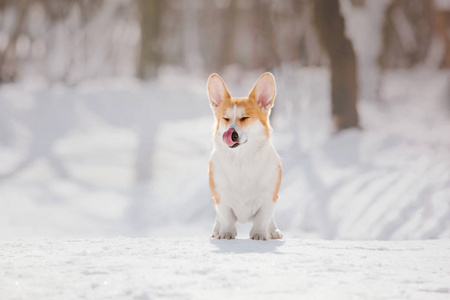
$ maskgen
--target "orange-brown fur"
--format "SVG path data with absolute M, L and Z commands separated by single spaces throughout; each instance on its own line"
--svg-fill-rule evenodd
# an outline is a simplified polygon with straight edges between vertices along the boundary
M 212 200 L 215 205 L 220 203 L 220 199 L 216 191 L 214 182 L 213 177 L 213 173 L 212 169 L 213 167 L 210 161 L 209 163 L 209 184 L 210 190 L 212 194 Z
M 282 177 L 282 169 L 281 164 L 277 167 L 279 167 L 279 174 L 278 179 L 274 193 L 273 200 L 275 202 L 277 202 L 278 198 L 278 195 L 281 183 Z

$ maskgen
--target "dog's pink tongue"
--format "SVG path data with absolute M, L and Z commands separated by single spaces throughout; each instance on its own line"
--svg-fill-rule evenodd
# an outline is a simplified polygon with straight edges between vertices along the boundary
M 237 143 L 232 140 L 232 135 L 235 129 L 231 128 L 230 129 L 226 131 L 223 135 L 223 141 L 230 147 L 231 147 Z

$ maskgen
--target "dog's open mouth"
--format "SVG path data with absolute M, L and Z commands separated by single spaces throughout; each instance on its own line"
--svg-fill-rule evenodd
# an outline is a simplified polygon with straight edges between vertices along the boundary
M 233 148 L 235 148 L 244 143 L 248 141 L 247 140 L 245 133 L 243 136 L 239 136 L 239 135 L 235 130 L 234 128 L 231 128 L 224 132 L 222 139 L 223 138 L 224 143 L 226 143 L 228 147 Z

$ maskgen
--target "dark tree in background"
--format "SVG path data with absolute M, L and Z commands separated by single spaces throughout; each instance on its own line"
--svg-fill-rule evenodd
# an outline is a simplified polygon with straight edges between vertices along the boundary
M 426 61 L 429 49 L 433 38 L 433 28 L 432 24 L 437 20 L 431 12 L 433 6 L 433 0 L 424 1 L 420 0 L 393 0 L 388 6 L 385 13 L 385 18 L 383 26 L 383 41 L 379 61 L 381 68 L 411 68 L 421 62 Z M 438 32 L 440 28 L 436 27 L 434 31 Z
M 437 36 L 439 36 L 443 42 L 444 46 L 444 54 L 440 63 L 440 66 L 444 68 L 450 68 L 450 37 L 448 33 L 448 30 L 450 22 L 450 11 L 439 11 L 436 7 L 436 3 L 432 0 L 426 1 L 427 7 L 426 7 L 429 12 L 429 22 L 432 32 L 435 32 Z
M 271 1 L 257 1 L 255 5 L 256 16 L 255 17 L 256 21 L 254 25 L 255 31 L 255 54 L 254 58 L 256 67 L 261 67 L 266 70 L 271 70 L 280 65 L 280 60 L 277 51 L 276 29 L 274 25 L 271 10 Z
M 217 67 L 223 69 L 224 67 L 234 63 L 235 59 L 235 42 L 237 19 L 237 0 L 231 0 L 228 8 L 223 10 L 225 11 L 223 13 L 225 21 L 229 26 L 223 26 L 223 32 L 222 45 L 220 51 L 221 51 L 219 59 L 222 61 L 218 62 Z
M 332 112 L 333 118 L 335 125 L 338 130 L 355 127 L 359 127 L 359 121 L 357 109 L 357 74 L 355 53 L 351 41 L 345 36 L 345 26 L 344 19 L 341 15 L 339 9 L 339 0 L 316 0 L 314 3 L 314 21 L 321 44 L 329 58 L 331 75 L 331 90 Z
M 18 0 L 14 3 L 16 12 L 16 21 L 14 25 L 10 36 L 6 46 L 4 50 L 0 54 L 0 83 L 4 81 L 10 81 L 14 80 L 17 75 L 17 68 L 18 68 L 15 57 L 15 46 L 18 39 L 23 29 L 29 6 L 29 1 L 25 0 Z M 0 11 L 6 8 L 6 1 L 0 1 Z M 8 61 L 8 56 L 13 57 Z
M 162 57 L 161 52 L 161 24 L 163 17 L 165 1 L 155 0 L 139 0 L 139 11 L 141 19 L 140 22 L 141 26 L 141 34 L 140 53 L 138 65 L 138 77 L 142 79 L 152 78 L 156 76 L 159 66 L 160 66 Z

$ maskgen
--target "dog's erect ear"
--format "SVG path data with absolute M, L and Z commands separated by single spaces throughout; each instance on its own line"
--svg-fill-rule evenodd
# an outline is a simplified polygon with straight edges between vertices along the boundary
M 231 98 L 231 97 L 224 82 L 221 77 L 217 74 L 213 73 L 209 78 L 207 84 L 207 89 L 211 107 L 214 112 L 216 111 L 218 107 L 222 104 L 224 100 Z
M 254 98 L 264 113 L 269 113 L 274 103 L 275 98 L 276 94 L 276 86 L 274 77 L 271 73 L 267 72 L 267 73 L 262 74 L 256 83 L 249 95 L 249 98 Z

